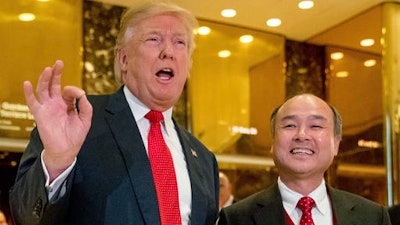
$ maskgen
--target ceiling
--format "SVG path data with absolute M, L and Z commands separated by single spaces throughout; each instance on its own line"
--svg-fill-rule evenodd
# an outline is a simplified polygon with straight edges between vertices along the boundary
M 366 38 L 372 38 L 379 42 L 381 29 L 380 28 L 380 11 L 376 10 L 372 15 L 365 16 L 355 24 L 353 20 L 357 17 L 364 13 L 386 1 L 387 0 L 315 0 L 313 9 L 306 10 L 302 10 L 297 7 L 298 0 L 236 0 L 232 1 L 224 0 L 173 0 L 171 1 L 191 11 L 199 18 L 241 26 L 282 35 L 289 39 L 297 41 L 310 41 L 317 44 L 326 44 L 358 48 L 359 40 Z M 99 1 L 122 6 L 136 6 L 149 0 L 97 0 Z M 235 18 L 224 18 L 220 15 L 220 11 L 226 8 L 233 8 L 238 12 Z M 266 26 L 265 21 L 276 16 L 282 20 L 282 24 L 280 27 L 272 28 Z M 380 53 L 381 49 L 378 44 L 377 47 L 369 49 L 373 52 Z M 326 32 L 335 33 L 328 36 L 335 38 L 326 39 Z M 340 25 L 349 23 L 345 29 Z M 351 32 L 343 32 L 348 28 Z M 368 19 L 372 16 L 373 20 Z M 359 26 L 361 22 L 363 26 Z

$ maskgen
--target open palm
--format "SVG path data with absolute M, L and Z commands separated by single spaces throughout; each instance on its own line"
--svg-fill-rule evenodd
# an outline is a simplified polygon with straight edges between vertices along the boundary
M 28 107 L 33 115 L 42 141 L 44 145 L 44 153 L 43 157 L 47 168 L 51 177 L 53 172 L 59 174 L 73 162 L 81 147 L 86 137 L 91 125 L 92 107 L 87 99 L 84 91 L 78 87 L 70 86 L 66 86 L 61 93 L 61 74 L 63 66 L 63 62 L 59 60 L 51 67 L 46 67 L 39 78 L 36 90 L 36 97 L 33 91 L 32 84 L 28 81 L 24 82 L 24 92 Z M 79 112 L 76 106 L 76 100 L 79 100 L 78 104 Z

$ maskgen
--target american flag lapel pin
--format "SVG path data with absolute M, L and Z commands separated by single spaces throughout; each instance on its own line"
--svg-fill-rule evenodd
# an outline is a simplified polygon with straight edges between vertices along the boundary
M 197 158 L 198 156 L 196 151 L 192 149 L 191 148 L 192 155 Z

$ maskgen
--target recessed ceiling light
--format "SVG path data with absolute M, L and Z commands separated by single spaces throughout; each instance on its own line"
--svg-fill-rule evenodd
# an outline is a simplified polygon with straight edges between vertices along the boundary
M 361 41 L 360 44 L 362 46 L 366 47 L 374 45 L 375 41 L 372 39 L 365 39 Z
M 370 60 L 363 61 L 365 62 L 363 63 L 365 67 L 371 67 L 376 65 L 376 60 L 372 59 L 368 59 Z
M 18 20 L 25 21 L 31 21 L 35 20 L 36 16 L 34 14 L 30 13 L 22 13 L 20 14 L 19 14 L 18 18 L 20 19 Z
M 211 31 L 212 30 L 208 27 L 206 26 L 202 26 L 197 29 L 197 33 L 201 35 L 208 35 Z
M 226 58 L 231 56 L 231 52 L 228 50 L 222 50 L 218 52 L 218 56 L 222 58 Z
M 240 38 L 240 42 L 244 43 L 248 43 L 252 42 L 254 38 L 253 37 L 252 35 L 242 35 Z
M 344 78 L 349 76 L 349 72 L 347 71 L 340 71 L 336 73 L 336 77 L 340 78 Z
M 51 0 L 38 0 L 36 1 L 43 2 L 49 2 Z
M 233 9 L 225 9 L 221 11 L 221 15 L 224 17 L 229 18 L 236 16 L 236 11 Z
M 270 27 L 277 27 L 281 25 L 281 20 L 278 18 L 270 18 L 272 19 L 268 19 L 266 22 L 266 25 Z
M 299 2 L 298 7 L 301 9 L 309 9 L 313 7 L 314 6 L 314 2 L 310 0 L 307 0 Z
M 343 58 L 344 56 L 345 55 L 341 52 L 334 52 L 330 54 L 331 59 L 334 60 L 339 60 Z

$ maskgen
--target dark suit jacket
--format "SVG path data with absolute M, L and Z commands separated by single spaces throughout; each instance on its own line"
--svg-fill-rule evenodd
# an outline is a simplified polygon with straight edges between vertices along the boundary
M 285 214 L 279 189 L 276 183 L 267 189 L 252 195 L 228 207 L 221 210 L 219 221 L 218 225 L 223 225 L 227 224 L 232 225 L 285 225 L 286 223 Z M 390 223 L 388 214 L 386 208 L 361 197 L 353 194 L 329 187 L 328 186 L 334 211 L 337 221 L 337 225 L 389 225 Z
M 92 104 L 93 108 L 92 126 L 77 158 L 77 162 L 72 172 L 67 179 L 67 193 L 60 198 L 49 202 L 44 185 L 45 181 L 40 159 L 40 154 L 43 148 L 36 129 L 32 132 L 30 142 L 22 158 L 15 183 L 10 192 L 10 203 L 15 225 L 32 225 L 36 224 L 47 225 L 53 224 L 58 225 L 70 224 L 77 225 L 115 225 L 146 224 L 153 225 L 160 224 L 157 200 L 149 160 L 136 123 L 121 88 L 118 92 L 112 95 L 96 96 L 89 96 L 89 100 Z M 185 155 L 191 183 L 192 193 L 191 225 L 210 225 L 214 223 L 218 215 L 219 181 L 217 162 L 214 155 L 187 131 L 175 124 Z
M 397 205 L 393 206 L 388 209 L 392 225 L 400 225 L 400 205 Z

